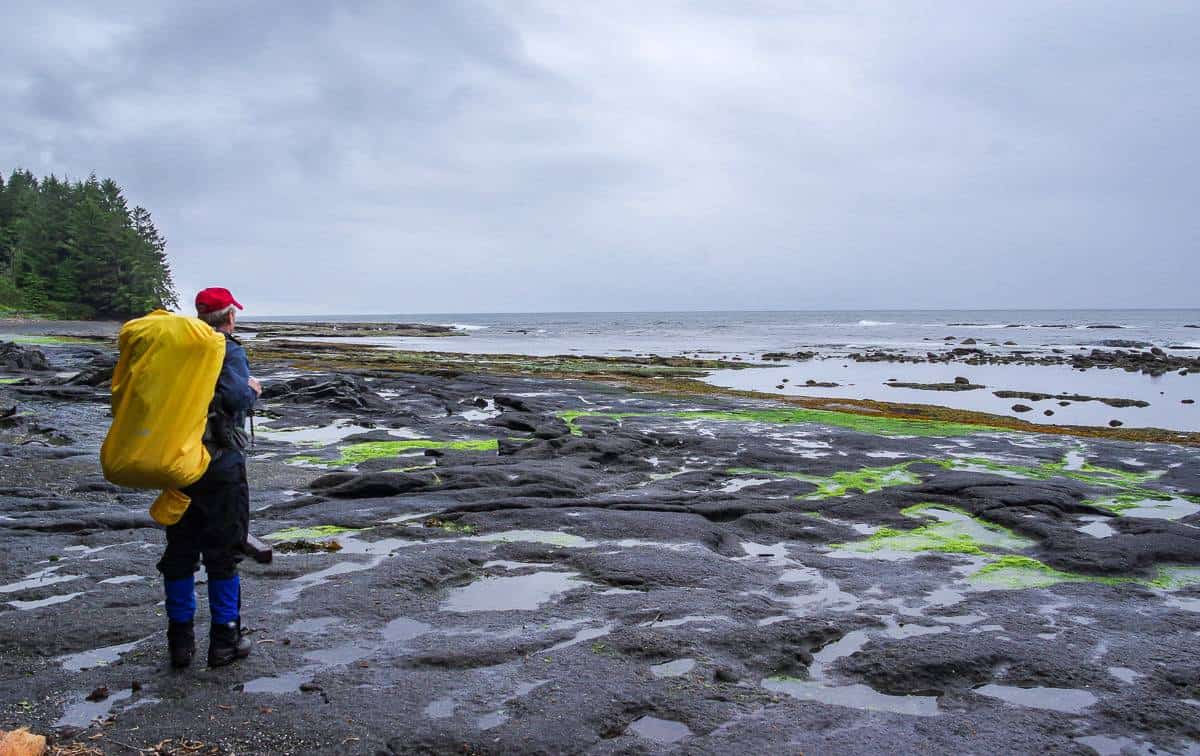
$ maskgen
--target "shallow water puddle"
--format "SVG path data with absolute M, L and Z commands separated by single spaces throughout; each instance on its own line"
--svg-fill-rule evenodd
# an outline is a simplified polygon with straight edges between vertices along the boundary
M 531 611 L 539 608 L 563 593 L 592 584 L 578 579 L 579 574 L 571 572 L 547 572 L 507 577 L 486 577 L 465 586 L 451 590 L 441 606 L 442 611 L 464 612 L 487 611 Z
M 781 678 L 770 678 L 762 682 L 763 687 L 772 691 L 784 693 L 798 699 L 863 710 L 888 712 L 918 716 L 934 716 L 938 714 L 937 699 L 933 697 L 913 696 L 894 696 L 883 694 L 863 684 L 829 687 L 816 682 Z
M 1173 496 L 1162 499 L 1129 497 L 1117 497 L 1092 500 L 1086 503 L 1113 511 L 1122 516 L 1155 519 L 1177 520 L 1200 512 L 1200 504 L 1186 498 Z
M 1156 747 L 1150 743 L 1135 740 L 1127 737 L 1118 736 L 1093 735 L 1073 738 L 1073 740 L 1091 749 L 1101 756 L 1148 756 L 1171 752 Z M 1190 750 L 1186 753 L 1195 754 L 1197 750 Z
M 132 690 L 126 689 L 112 693 L 107 699 L 94 702 L 88 701 L 81 695 L 79 699 L 67 707 L 60 719 L 55 722 L 54 728 L 72 727 L 81 728 L 87 728 L 94 720 L 107 716 L 115 704 L 131 698 Z
M 689 737 L 692 733 L 689 727 L 679 722 L 661 719 L 650 716 L 643 716 L 630 724 L 627 731 L 639 737 L 661 744 L 672 744 Z
M 458 704 L 456 700 L 449 697 L 434 700 L 424 708 L 423 713 L 427 718 L 436 719 L 447 718 L 453 716 Z
M 1086 690 L 1061 688 L 1037 687 L 1026 688 L 994 684 L 989 684 L 973 689 L 976 693 L 1023 707 L 1044 709 L 1073 714 L 1079 714 L 1099 701 L 1096 695 Z
M 17 582 L 0 586 L 0 594 L 12 593 L 40 588 L 80 579 L 83 576 L 66 574 L 62 575 L 54 574 L 62 567 L 59 565 L 32 573 L 25 578 Z
M 548 679 L 540 679 L 518 684 L 514 691 L 514 696 L 523 696 L 527 695 L 537 688 L 551 681 Z
M 147 576 L 143 575 L 123 575 L 111 578 L 100 580 L 98 584 L 121 585 L 148 580 Z
M 837 685 L 829 682 L 826 669 L 839 659 L 854 654 L 870 641 L 868 631 L 859 630 L 848 633 L 839 640 L 829 644 L 813 655 L 808 680 L 785 677 L 765 678 L 761 684 L 766 689 L 786 694 L 799 699 L 870 711 L 881 711 L 920 716 L 934 716 L 938 714 L 937 698 L 930 696 L 899 696 L 884 694 L 864 684 Z
M 1110 675 L 1119 680 L 1125 683 L 1133 683 L 1136 679 L 1145 676 L 1135 670 L 1124 667 L 1108 667 L 1107 670 Z
M 577 632 L 573 638 L 555 644 L 539 653 L 546 653 L 555 651 L 608 635 L 616 627 L 616 623 L 608 623 L 600 627 L 592 628 L 586 628 Z
M 350 419 L 336 420 L 331 425 L 275 429 L 268 427 L 258 427 L 256 433 L 269 440 L 299 445 L 322 446 L 336 443 L 356 434 L 378 431 L 386 431 L 388 435 L 403 439 L 414 439 L 419 435 L 408 429 L 371 428 L 355 424 Z
M 76 593 L 57 595 L 42 599 L 26 601 L 16 600 L 6 602 L 18 610 L 27 611 L 60 604 L 68 602 L 79 596 L 83 595 L 83 592 L 76 592 Z
M 741 477 L 730 481 L 716 490 L 723 493 L 734 493 L 746 488 L 777 482 L 778 478 L 765 478 Z
M 492 729 L 499 726 L 508 721 L 509 717 L 507 713 L 502 710 L 498 711 L 492 712 L 481 717 L 476 720 L 476 727 L 484 731 Z
M 386 641 L 396 643 L 407 641 L 423 635 L 432 629 L 432 625 L 404 617 L 400 617 L 390 621 L 382 628 L 381 633 Z
M 1118 532 L 1107 523 L 1106 518 L 1092 516 L 1085 516 L 1081 518 L 1088 523 L 1078 528 L 1079 531 L 1098 539 L 1102 539 L 1110 537 Z
M 311 681 L 321 667 L 311 666 L 296 671 L 275 676 L 256 678 L 243 684 L 242 691 L 246 693 L 286 694 L 300 691 L 300 686 Z
M 332 578 L 339 576 L 372 569 L 382 563 L 382 557 L 378 557 L 368 562 L 340 562 L 322 570 L 293 579 L 290 586 L 282 589 L 277 592 L 274 604 L 290 603 L 298 599 L 302 592 L 308 588 L 326 583 Z
M 294 621 L 285 628 L 285 632 L 289 633 L 308 634 L 320 634 L 331 627 L 342 622 L 342 620 L 336 617 L 318 617 L 320 618 L 303 619 Z
M 656 678 L 662 678 L 677 677 L 686 674 L 694 669 L 696 665 L 696 661 L 691 658 L 684 658 L 657 665 L 650 666 L 651 674 Z
M 118 660 L 123 655 L 154 636 L 147 637 L 124 644 L 114 645 L 77 653 L 56 657 L 54 661 L 60 662 L 65 670 L 72 672 L 78 672 L 96 667 L 105 666 Z

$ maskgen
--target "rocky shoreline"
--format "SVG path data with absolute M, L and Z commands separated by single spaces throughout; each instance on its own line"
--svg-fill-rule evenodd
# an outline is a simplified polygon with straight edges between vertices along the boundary
M 656 382 L 669 389 L 698 368 L 680 362 L 499 359 L 454 367 L 411 359 L 398 366 L 346 350 L 286 352 L 278 342 L 252 359 L 267 388 L 251 468 L 255 533 L 285 547 L 270 565 L 245 564 L 245 617 L 256 643 L 254 656 L 231 668 L 172 673 L 166 668 L 159 589 L 153 567 L 163 539 L 145 513 L 153 493 L 116 489 L 100 477 L 95 453 L 107 425 L 105 374 L 112 348 L 67 343 L 43 348 L 50 370 L 4 368 L 20 382 L 0 385 L 0 529 L 8 555 L 0 570 L 0 730 L 24 724 L 55 737 L 56 747 L 113 754 L 164 742 L 163 753 L 512 753 L 988 751 L 1112 752 L 1122 747 L 1185 751 L 1200 738 L 1200 668 L 1192 653 L 1200 622 L 1200 473 L 1192 446 L 1016 432 L 988 425 L 645 389 Z

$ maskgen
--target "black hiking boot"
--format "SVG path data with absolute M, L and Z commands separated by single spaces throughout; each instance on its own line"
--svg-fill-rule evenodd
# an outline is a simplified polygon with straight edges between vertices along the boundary
M 251 653 L 252 644 L 250 640 L 242 636 L 240 620 L 222 624 L 211 624 L 210 642 L 208 654 L 208 667 L 213 668 L 227 665 L 239 659 L 247 657 Z
M 177 622 L 171 621 L 168 625 L 167 636 L 171 666 L 176 669 L 181 669 L 190 666 L 195 653 L 195 643 L 193 622 Z

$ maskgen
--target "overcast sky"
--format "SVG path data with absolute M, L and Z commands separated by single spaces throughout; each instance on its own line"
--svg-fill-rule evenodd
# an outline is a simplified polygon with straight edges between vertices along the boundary
M 110 2 L 0 3 L 0 170 L 115 177 L 131 201 L 149 208 L 167 239 L 182 300 L 206 285 L 227 285 L 254 314 L 781 308 L 1128 307 L 1197 306 L 1200 294 L 1200 2 L 1159 0 L 840 2 L 497 0 L 493 2 Z

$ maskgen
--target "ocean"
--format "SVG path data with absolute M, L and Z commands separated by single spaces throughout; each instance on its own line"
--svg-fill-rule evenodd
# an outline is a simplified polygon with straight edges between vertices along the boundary
M 402 349 L 494 354 L 565 355 L 656 355 L 755 360 L 769 352 L 815 351 L 819 357 L 755 370 L 716 370 L 706 380 L 716 385 L 778 394 L 855 398 L 935 405 L 1017 416 L 1035 423 L 1101 426 L 1115 420 L 1127 426 L 1200 431 L 1200 405 L 1184 401 L 1200 399 L 1200 374 L 1151 376 L 1110 369 L 1075 370 L 1067 366 L 994 365 L 971 367 L 960 364 L 876 362 L 858 363 L 843 358 L 852 351 L 875 350 L 916 354 L 941 351 L 971 337 L 990 352 L 1111 349 L 1116 341 L 1156 346 L 1181 355 L 1200 356 L 1200 309 L 1180 310 L 1061 310 L 702 312 L 419 314 L 266 317 L 258 320 L 434 323 L 456 326 L 461 338 L 397 337 L 341 339 Z M 1114 408 L 1100 402 L 1015 401 L 994 396 L 995 389 L 1143 400 L 1150 406 Z M 949 392 L 893 387 L 889 382 L 946 383 L 960 376 L 987 387 L 982 390 Z M 1033 411 L 1018 413 L 1014 404 L 1033 405 Z M 809 380 L 836 386 L 807 386 Z
M 1200 309 L 1181 310 L 1121 310 L 833 311 L 530 313 L 493 314 L 417 313 L 413 314 L 259 317 L 250 319 L 283 321 L 412 322 L 454 325 L 469 337 L 449 343 L 439 338 L 384 338 L 366 340 L 406 349 L 448 350 L 477 353 L 622 355 L 642 353 L 669 356 L 686 354 L 741 355 L 812 349 L 824 352 L 879 348 L 923 352 L 946 336 L 991 341 L 1015 341 L 1020 347 L 1033 349 L 1070 348 L 1116 339 L 1145 342 L 1166 348 L 1200 349 Z

